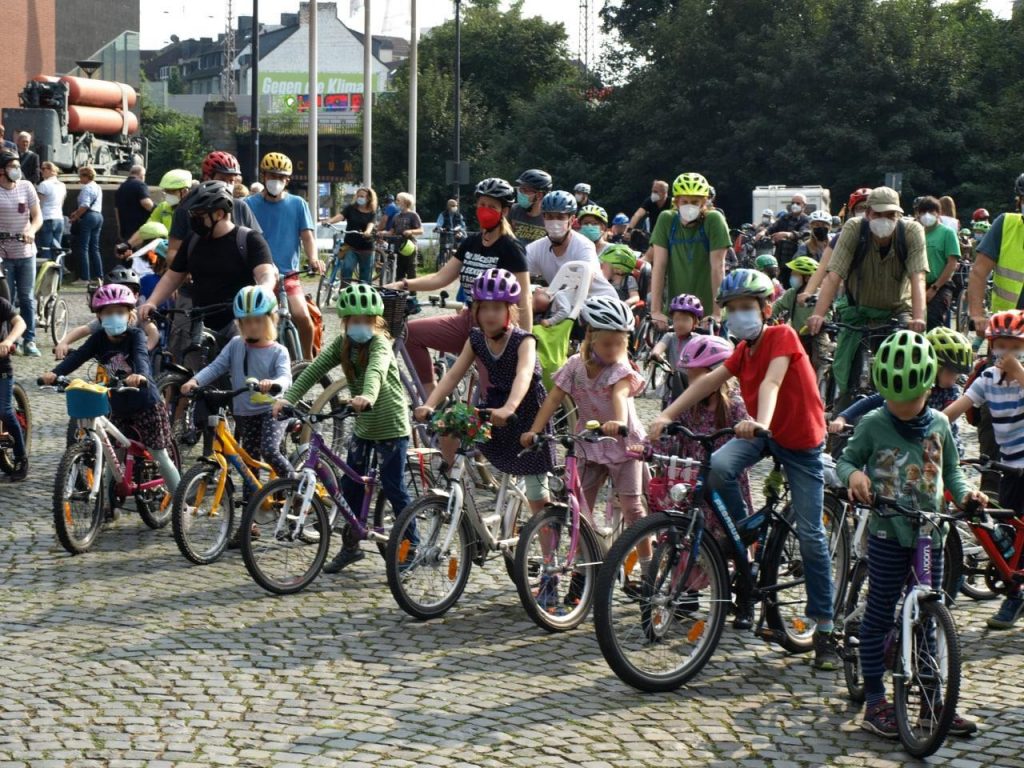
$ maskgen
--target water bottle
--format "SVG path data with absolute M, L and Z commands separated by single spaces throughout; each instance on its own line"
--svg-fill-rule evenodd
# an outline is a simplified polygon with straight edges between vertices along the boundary
M 1015 551 L 1014 546 L 1014 537 L 1010 532 L 1011 529 L 1007 526 L 998 524 L 994 526 L 992 537 L 1000 551 L 1003 557 L 1008 563 L 1011 562 Z
M 784 487 L 784 478 L 779 468 L 775 466 L 767 476 L 765 482 L 765 494 L 767 499 L 779 499 L 782 495 Z

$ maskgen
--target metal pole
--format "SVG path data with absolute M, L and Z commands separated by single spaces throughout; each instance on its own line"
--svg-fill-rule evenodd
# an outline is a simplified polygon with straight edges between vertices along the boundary
M 454 188 L 454 198 L 459 202 L 460 194 L 461 134 L 461 111 L 460 107 L 461 85 L 461 0 L 455 0 L 455 65 L 454 94 L 454 158 L 456 166 L 456 172 Z
M 253 0 L 251 40 L 250 48 L 251 52 L 250 75 L 251 112 L 250 121 L 251 153 L 250 159 L 251 163 L 252 181 L 258 180 L 259 176 L 260 142 L 259 111 L 259 86 L 258 82 L 260 50 L 259 43 L 259 0 Z
M 372 114 L 373 96 L 372 73 L 372 42 L 371 19 L 371 0 L 365 0 L 364 11 L 363 89 L 363 98 L 362 102 L 363 118 L 363 186 L 369 189 L 372 183 Z
M 319 97 L 318 78 L 318 34 L 317 27 L 318 5 L 317 0 L 309 0 L 309 118 L 307 175 L 308 179 L 307 198 L 311 214 L 317 222 L 319 215 L 318 173 L 318 101 Z
M 418 80 L 418 42 L 416 10 L 416 0 L 410 0 L 411 10 L 410 50 L 409 67 L 409 135 L 408 182 L 408 192 L 415 200 L 417 181 L 417 127 L 418 123 L 417 112 Z

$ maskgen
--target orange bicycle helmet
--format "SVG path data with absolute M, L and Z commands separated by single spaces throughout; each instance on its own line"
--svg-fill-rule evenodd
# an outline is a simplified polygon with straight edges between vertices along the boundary
M 998 338 L 1011 338 L 1024 339 L 1024 314 L 1019 310 L 1008 310 L 993 314 L 986 330 L 986 339 L 991 340 Z

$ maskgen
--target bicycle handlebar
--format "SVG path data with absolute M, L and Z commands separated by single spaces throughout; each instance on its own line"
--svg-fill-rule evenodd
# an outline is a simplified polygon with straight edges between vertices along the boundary
M 124 386 L 121 382 L 128 376 L 134 374 L 114 374 L 111 379 L 112 386 L 105 384 L 103 385 L 109 393 L 114 392 L 134 393 L 139 391 L 139 387 Z M 53 384 L 47 384 L 41 376 L 37 378 L 36 383 L 39 388 L 51 389 L 59 393 L 64 393 L 67 387 L 72 383 L 73 379 L 67 376 L 58 376 Z
M 212 385 L 204 387 L 199 387 L 191 392 L 187 397 L 191 399 L 206 398 L 220 398 L 231 399 L 246 392 L 260 392 L 258 382 L 252 382 L 248 382 L 243 386 L 233 390 L 223 390 L 214 388 Z M 280 384 L 274 383 L 267 394 L 277 395 L 281 393 L 283 389 Z
M 1024 468 L 1013 467 L 998 461 L 994 461 L 984 454 L 975 459 L 964 459 L 959 463 L 966 465 L 976 466 L 982 472 L 989 471 L 993 471 L 1018 477 L 1024 474 Z
M 224 309 L 233 307 L 233 302 L 225 302 L 201 307 L 194 307 L 186 309 L 175 308 L 159 309 L 155 308 L 151 310 L 150 315 L 167 319 L 167 316 L 179 314 L 187 317 L 190 319 L 200 319 L 210 314 L 213 314 Z
M 325 413 L 310 413 L 290 404 L 285 404 L 281 410 L 277 420 L 294 419 L 305 424 L 312 425 L 330 419 L 338 418 L 342 420 L 358 415 L 359 411 L 352 408 L 350 404 L 346 403 Z M 372 406 L 368 406 L 365 410 L 372 410 Z

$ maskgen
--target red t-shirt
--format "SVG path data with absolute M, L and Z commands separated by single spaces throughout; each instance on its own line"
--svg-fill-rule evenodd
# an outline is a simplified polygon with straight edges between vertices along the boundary
M 740 342 L 732 356 L 725 363 L 725 367 L 739 380 L 741 395 L 751 418 L 757 420 L 758 392 L 771 361 L 775 358 L 785 356 L 790 358 L 790 364 L 779 389 L 775 412 L 769 428 L 775 441 L 787 450 L 807 450 L 821 445 L 825 437 L 824 410 L 813 369 L 795 330 L 788 325 L 766 327 L 756 348 L 750 354 L 746 340 Z

